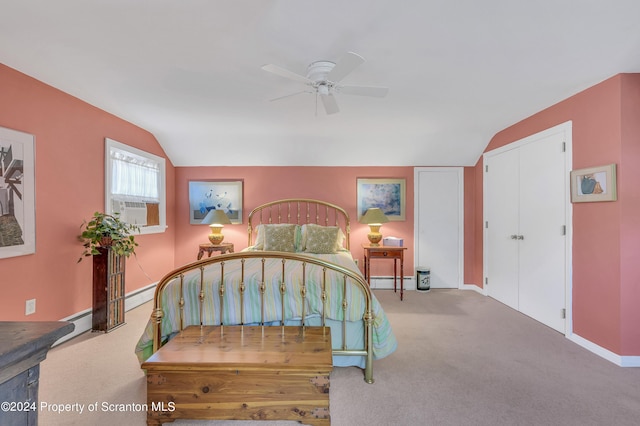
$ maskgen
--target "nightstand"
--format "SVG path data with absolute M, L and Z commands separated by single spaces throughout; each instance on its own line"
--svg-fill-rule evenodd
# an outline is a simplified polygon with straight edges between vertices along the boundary
M 370 261 L 378 259 L 393 259 L 394 263 L 394 292 L 397 292 L 397 287 L 396 283 L 397 279 L 397 261 L 400 260 L 400 299 L 403 300 L 403 288 L 404 252 L 407 248 L 406 247 L 388 246 L 373 246 L 369 244 L 362 244 L 364 251 L 364 274 L 367 281 L 370 285 Z
M 214 251 L 218 251 L 222 254 L 229 253 L 234 253 L 234 247 L 233 243 L 223 243 L 216 245 L 209 243 L 204 243 L 199 245 L 199 250 L 197 258 L 199 261 L 203 256 L 206 251 L 209 258 Z

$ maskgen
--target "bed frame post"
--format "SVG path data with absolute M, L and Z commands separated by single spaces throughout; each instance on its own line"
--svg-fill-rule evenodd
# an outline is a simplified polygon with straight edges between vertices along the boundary
M 221 267 L 220 270 L 221 272 L 219 290 L 219 300 L 220 306 L 219 310 L 220 314 L 220 318 L 219 319 L 221 327 L 224 325 L 223 318 L 224 320 L 224 308 L 225 286 L 225 279 L 224 281 L 225 275 L 224 271 L 225 261 L 220 262 Z
M 370 384 L 374 383 L 373 374 L 373 317 L 370 306 L 369 306 L 367 311 L 366 311 L 363 319 L 365 324 L 367 342 L 365 342 L 365 346 L 367 349 L 366 361 L 365 366 L 365 375 L 364 380 Z
M 162 329 L 161 325 L 163 316 L 164 316 L 162 308 L 156 307 L 152 313 L 151 318 L 153 325 L 153 352 L 155 352 L 159 349 L 162 336 Z
M 305 322 L 306 318 L 306 296 L 307 292 L 306 285 L 306 262 L 302 262 L 302 283 L 300 291 L 301 292 L 302 308 L 301 323 L 303 330 L 306 324 Z
M 244 310 L 244 299 L 246 287 L 245 284 L 245 261 L 244 257 L 241 261 L 241 278 L 239 290 L 240 292 L 240 313 L 241 325 L 244 325 L 246 321 Z
M 181 332 L 184 328 L 184 308 L 185 304 L 184 293 L 184 274 L 180 274 L 180 295 L 179 308 L 180 326 L 180 330 Z
M 262 257 L 261 262 L 261 278 L 259 287 L 260 295 L 261 322 L 261 326 L 265 326 L 265 294 L 266 290 L 265 277 L 265 265 L 266 259 Z
M 204 291 L 204 268 L 202 265 L 200 268 L 200 290 L 198 295 L 199 309 L 200 318 L 199 319 L 200 326 L 204 326 L 204 311 L 203 313 L 204 305 L 205 294 Z
M 286 282 L 285 271 L 285 266 L 286 260 L 282 258 L 282 278 L 280 282 L 280 287 L 279 287 L 281 298 L 281 320 L 280 322 L 281 326 L 285 326 L 285 321 L 286 315 L 285 308 L 286 310 L 285 301 L 286 285 L 285 280 Z

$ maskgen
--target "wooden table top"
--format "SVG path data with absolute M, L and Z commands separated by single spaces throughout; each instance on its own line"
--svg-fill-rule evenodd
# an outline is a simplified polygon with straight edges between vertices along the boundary
M 189 326 L 171 340 L 141 365 L 143 369 L 151 370 L 160 369 L 164 370 L 171 369 L 207 370 L 216 369 L 274 369 L 279 370 L 309 368 L 332 369 L 331 335 L 329 327 L 306 327 L 292 326 L 201 326 Z
M 72 323 L 63 321 L 51 321 L 43 322 L 36 321 L 32 322 L 0 322 L 0 383 L 4 383 L 8 379 L 44 360 L 49 349 L 58 339 L 72 332 L 76 326 Z

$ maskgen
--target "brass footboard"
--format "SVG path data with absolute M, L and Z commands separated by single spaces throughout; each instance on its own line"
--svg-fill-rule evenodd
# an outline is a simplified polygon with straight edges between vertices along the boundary
M 162 279 L 156 288 L 152 315 L 153 329 L 153 352 L 161 347 L 163 339 L 162 323 L 166 320 L 163 308 L 168 303 L 176 304 L 173 308 L 179 312 L 177 329 L 182 330 L 188 325 L 185 321 L 185 294 L 197 292 L 197 311 L 200 325 L 247 325 L 246 302 L 258 303 L 260 311 L 259 322 L 262 327 L 275 322 L 284 326 L 286 321 L 301 321 L 301 327 L 307 326 L 308 315 L 320 316 L 321 326 L 326 326 L 330 306 L 334 306 L 338 303 L 342 310 L 341 318 L 331 318 L 341 322 L 342 340 L 339 347 L 332 350 L 334 356 L 362 356 L 365 361 L 364 377 L 366 382 L 373 383 L 373 327 L 372 296 L 368 285 L 361 275 L 342 266 L 305 255 L 292 253 L 262 251 L 231 253 L 209 258 L 186 265 L 171 272 Z M 363 322 L 363 347 L 354 349 L 347 340 L 347 328 L 348 318 L 354 318 L 353 308 L 358 306 L 357 318 Z M 225 299 L 230 293 L 239 300 L 239 319 L 232 324 L 225 323 Z M 280 317 L 274 321 L 273 314 L 277 309 L 270 305 L 271 318 L 267 318 L 265 312 L 267 308 L 265 292 L 279 294 Z M 265 272 L 265 263 L 272 258 L 282 262 L 276 275 Z M 292 297 L 301 298 L 301 313 L 286 312 Z M 179 301 L 165 296 L 165 289 L 175 285 L 179 286 Z M 332 278 L 332 291 L 328 290 L 329 274 Z M 206 312 L 207 308 L 213 310 L 217 302 L 218 312 Z M 249 261 L 252 265 L 258 264 L 258 271 L 248 266 Z M 233 279 L 226 270 L 236 271 Z M 294 277 L 289 277 L 289 271 L 297 271 Z M 259 301 L 246 300 L 251 297 L 258 297 Z M 311 297 L 319 297 L 320 300 L 306 300 Z M 313 312 L 306 312 L 311 307 L 316 307 Z M 186 288 L 195 284 L 198 288 Z M 194 280 L 193 273 L 200 277 Z M 217 297 L 217 301 L 206 299 Z M 268 287 L 278 285 L 277 289 Z M 309 273 L 313 267 L 315 273 Z M 212 279 L 212 273 L 218 277 Z

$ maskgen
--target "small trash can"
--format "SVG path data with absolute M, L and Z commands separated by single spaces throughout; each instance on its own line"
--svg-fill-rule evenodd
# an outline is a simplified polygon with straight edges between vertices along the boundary
M 418 267 L 416 271 L 416 276 L 417 290 L 419 291 L 428 292 L 430 289 L 430 268 L 422 267 Z

